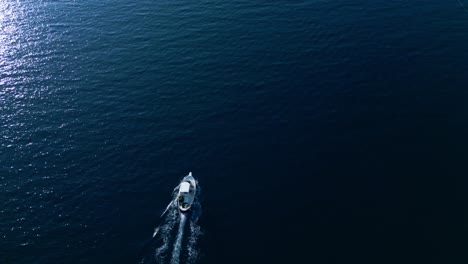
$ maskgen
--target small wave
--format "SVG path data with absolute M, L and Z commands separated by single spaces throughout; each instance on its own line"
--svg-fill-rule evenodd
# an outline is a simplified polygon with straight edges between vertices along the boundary
M 155 228 L 155 229 L 153 233 L 153 238 L 156 236 L 159 230 L 159 227 Z

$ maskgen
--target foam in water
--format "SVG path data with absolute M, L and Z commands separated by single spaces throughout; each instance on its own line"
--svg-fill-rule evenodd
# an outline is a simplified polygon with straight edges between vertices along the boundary
M 171 264 L 179 264 L 180 260 L 180 256 L 182 244 L 183 237 L 185 224 L 187 218 L 185 214 L 180 214 L 180 216 L 179 227 L 172 254 L 172 257 Z
M 188 259 L 187 263 L 192 264 L 194 264 L 197 260 L 199 256 L 198 255 L 198 251 L 196 246 L 199 237 L 202 233 L 201 232 L 200 226 L 199 226 L 195 223 L 191 221 L 190 224 L 190 235 L 188 245 Z
M 198 225 L 198 221 L 201 215 L 202 209 L 198 199 L 196 199 L 192 206 L 192 212 L 190 222 L 190 231 L 187 250 L 188 250 L 188 258 L 187 263 L 192 264 L 196 263 L 197 260 L 199 256 L 197 245 L 197 242 L 199 238 L 202 234 L 200 226 Z M 197 196 L 199 196 L 201 192 L 201 188 L 197 188 Z
M 161 263 L 164 263 L 166 254 L 168 250 L 171 239 L 171 235 L 174 228 L 179 219 L 177 208 L 172 208 L 172 210 L 169 210 L 168 213 L 165 218 L 164 222 L 159 228 L 159 232 L 158 232 L 162 240 L 162 245 L 158 248 L 156 249 L 155 256 L 156 260 Z

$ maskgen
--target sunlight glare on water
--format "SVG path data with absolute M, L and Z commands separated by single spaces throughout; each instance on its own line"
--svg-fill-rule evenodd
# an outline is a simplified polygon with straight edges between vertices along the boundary
M 2 1 L 0 4 L 0 89 L 0 103 L 1 101 L 0 110 L 2 110 L 18 103 L 17 99 L 24 97 L 24 93 L 19 88 L 26 79 L 28 69 L 31 65 L 27 65 L 25 58 L 27 54 L 31 52 L 29 35 L 32 31 L 25 15 L 21 2 L 17 1 Z M 5 115 L 5 111 L 2 111 L 2 115 Z
M 8 57 L 13 57 L 15 50 L 17 50 L 22 38 L 26 37 L 21 33 L 19 25 L 22 23 L 21 7 L 19 2 L 12 3 L 6 2 L 0 2 L 0 66 L 5 67 L 7 63 Z M 2 69 L 2 74 L 4 71 Z

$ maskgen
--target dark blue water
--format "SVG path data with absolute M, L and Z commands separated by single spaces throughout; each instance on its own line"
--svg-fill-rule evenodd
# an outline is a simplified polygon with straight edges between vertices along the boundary
M 373 1 L 325 0 L 293 1 L 238 0 L 234 1 L 101 0 L 63 1 L 2 0 L 0 6 L 0 263 L 137 263 L 154 253 L 158 242 L 151 238 L 155 228 L 166 221 L 160 217 L 170 200 L 173 188 L 191 170 L 204 190 L 200 197 L 203 211 L 198 223 L 203 233 L 195 246 L 201 263 L 467 263 L 467 239 L 468 89 L 468 14 L 457 0 Z M 188 254 L 182 245 L 181 264 Z

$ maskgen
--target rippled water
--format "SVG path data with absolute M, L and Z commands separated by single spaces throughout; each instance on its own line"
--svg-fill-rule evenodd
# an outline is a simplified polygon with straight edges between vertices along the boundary
M 98 1 L 0 0 L 0 202 L 0 263 L 138 263 L 141 251 L 158 225 L 173 187 L 191 170 L 205 189 L 201 199 L 204 210 L 199 222 L 203 235 L 198 239 L 201 263 L 465 263 L 466 211 L 467 117 L 468 15 L 458 1 L 388 1 L 312 0 L 308 1 L 130 0 Z

